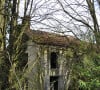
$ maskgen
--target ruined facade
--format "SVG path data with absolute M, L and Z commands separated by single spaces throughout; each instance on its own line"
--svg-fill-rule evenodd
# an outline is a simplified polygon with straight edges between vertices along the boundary
M 27 33 L 26 33 L 29 38 L 28 42 L 27 43 L 27 51 L 26 51 L 28 54 L 28 66 L 29 70 L 28 77 L 29 83 L 28 81 L 29 87 L 29 89 L 27 90 L 64 90 L 66 82 L 68 72 L 67 67 L 67 63 L 70 61 L 66 58 L 66 54 L 68 50 L 68 48 L 71 44 L 75 44 L 77 43 L 77 39 L 71 36 L 65 36 L 53 33 L 50 33 L 42 31 L 28 30 Z

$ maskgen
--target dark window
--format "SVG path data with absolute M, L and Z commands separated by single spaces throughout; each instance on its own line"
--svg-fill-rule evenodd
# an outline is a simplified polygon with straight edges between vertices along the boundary
M 23 56 L 23 61 L 22 65 L 23 67 L 27 66 L 28 60 L 28 53 L 24 53 Z
M 18 64 L 17 69 L 23 72 L 24 69 L 27 70 L 28 66 L 27 62 L 28 64 L 28 53 L 22 53 L 19 60 L 20 60 Z M 28 81 L 27 77 L 25 77 L 23 78 L 22 87 L 25 88 L 26 86 L 26 89 L 24 90 L 28 90 Z M 22 74 L 20 73 L 20 75 L 24 75 Z
M 28 53 L 24 53 L 23 55 L 22 64 L 21 65 L 23 69 L 27 69 L 28 67 Z M 28 79 L 26 78 L 24 78 L 24 80 L 22 84 L 22 87 L 26 89 L 27 90 L 28 90 Z
M 50 90 L 58 90 L 58 76 L 51 76 L 50 79 Z
M 28 58 L 28 53 L 24 53 L 20 55 L 19 58 L 20 61 L 18 62 L 17 69 L 24 70 L 22 69 L 27 68 Z
M 57 61 L 58 57 L 56 52 L 52 52 L 51 55 L 50 60 L 51 68 L 57 68 L 58 64 Z

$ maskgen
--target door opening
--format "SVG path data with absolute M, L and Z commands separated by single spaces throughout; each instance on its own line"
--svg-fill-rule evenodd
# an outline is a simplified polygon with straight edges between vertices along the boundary
M 58 76 L 50 76 L 50 90 L 58 90 Z

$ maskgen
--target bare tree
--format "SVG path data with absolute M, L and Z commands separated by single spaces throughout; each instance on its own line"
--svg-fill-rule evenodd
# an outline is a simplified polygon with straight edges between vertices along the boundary
M 66 30 L 67 29 L 75 34 L 75 36 L 79 37 L 78 38 L 82 37 L 82 40 L 84 36 L 85 40 L 88 40 L 89 42 L 96 43 L 98 49 L 97 52 L 99 52 L 100 48 L 99 49 L 100 39 L 100 21 L 99 23 L 100 17 L 99 19 L 100 11 L 99 6 L 97 3 L 97 1 L 98 1 L 99 4 L 99 1 L 100 0 L 79 0 L 81 1 L 75 0 L 70 1 L 68 0 L 61 0 L 63 1 L 57 0 L 57 1 L 61 8 L 64 15 L 66 15 L 63 17 L 67 19 L 64 19 L 68 22 L 66 24 L 66 21 L 64 26 L 67 26 Z M 69 71 L 70 72 L 72 67 L 71 67 Z M 74 52 L 76 52 L 75 50 Z M 67 87 L 68 89 L 68 86 Z
M 3 23 L 0 23 L 0 62 L 4 61 L 2 62 L 4 63 L 0 63 L 0 66 L 3 66 L 1 69 L 0 72 L 2 72 L 2 75 L 5 80 L 4 81 L 1 77 L 0 82 L 0 89 L 4 89 L 8 88 L 3 86 L 5 86 L 5 83 L 6 81 L 9 88 L 10 89 L 17 89 L 22 90 L 24 88 L 23 85 L 23 77 L 25 73 L 23 71 L 23 67 L 18 64 L 22 62 L 20 61 L 23 61 L 21 57 L 23 57 L 27 47 L 26 48 L 26 43 L 27 39 L 23 36 L 25 36 L 24 34 L 25 30 L 29 29 L 29 25 L 32 24 L 31 27 L 31 28 L 36 29 L 39 24 L 47 26 L 50 28 L 50 27 L 54 28 L 52 27 L 54 26 L 44 23 L 44 21 L 49 18 L 47 17 L 54 15 L 52 14 L 56 12 L 59 11 L 52 8 L 55 7 L 56 3 L 54 1 L 46 0 L 23 0 L 25 1 L 19 0 L 7 0 L 9 1 L 4 0 L 0 0 L 0 21 Z M 2 70 L 3 67 L 6 67 L 4 66 L 8 66 L 5 69 L 7 70 Z M 5 71 L 7 71 L 6 74 L 5 73 L 4 75 Z M 21 11 L 22 9 L 23 11 L 23 12 Z M 32 21 L 31 22 L 31 23 L 28 22 Z M 4 78 L 7 77 L 7 79 Z M 28 19 L 27 17 L 28 15 Z M 9 71 L 9 75 L 8 73 Z M 9 86 L 8 84 L 9 82 Z M 6 61 L 8 62 L 5 62 Z
M 93 43 L 97 42 L 96 43 L 98 46 L 100 43 L 100 30 L 99 25 L 100 25 L 98 17 L 100 12 L 98 12 L 98 7 L 95 0 L 79 0 L 81 1 L 75 0 L 70 1 L 68 0 L 61 0 L 63 1 L 57 0 L 15 0 L 11 0 L 5 1 L 7 0 L 2 1 L 0 0 L 0 21 L 3 23 L 0 23 L 0 53 L 1 57 L 2 55 L 7 57 L 10 64 L 10 69 L 8 70 L 10 74 L 6 77 L 9 77 L 9 79 L 11 87 L 15 89 L 16 87 L 21 90 L 23 89 L 22 84 L 20 81 L 20 77 L 21 79 L 23 75 L 23 71 L 22 74 L 21 72 L 23 68 L 22 67 L 18 68 L 21 58 L 19 57 L 24 54 L 27 47 L 25 42 L 28 41 L 24 38 L 24 34 L 25 30 L 29 29 L 29 25 L 30 25 L 32 29 L 39 29 L 55 31 L 62 34 L 69 33 L 74 34 L 77 38 L 81 38 L 81 36 L 83 40 L 83 37 L 89 41 L 91 39 Z M 0 60 L 2 61 L 1 58 L 0 56 Z M 89 37 L 89 40 L 88 39 L 87 37 Z M 100 1 L 98 0 L 97 0 L 98 2 Z M 7 51 L 6 52 L 6 53 L 3 52 Z M 5 61 L 5 59 L 2 60 Z M 19 74 L 20 71 L 21 74 Z M 9 34 L 8 36 L 6 35 Z M 17 81 L 17 86 L 16 84 Z M 0 87 L 1 89 L 1 85 Z
M 94 0 L 86 0 L 82 1 L 84 0 L 79 1 L 75 0 L 74 1 L 70 1 L 70 2 L 66 0 L 60 1 L 61 0 L 57 0 L 60 5 L 62 8 L 62 9 L 67 16 L 69 16 L 69 18 L 71 18 L 73 22 L 76 27 L 79 26 L 77 27 L 81 27 L 80 30 L 82 27 L 82 31 L 85 32 L 90 30 L 93 34 L 94 34 L 96 43 L 99 43 L 98 36 L 97 34 L 99 34 L 99 30 L 100 32 L 99 27 L 99 23 L 98 14 L 99 16 L 98 10 L 98 6 L 96 6 L 96 1 Z M 86 29 L 87 27 L 87 30 L 86 31 L 83 29 Z

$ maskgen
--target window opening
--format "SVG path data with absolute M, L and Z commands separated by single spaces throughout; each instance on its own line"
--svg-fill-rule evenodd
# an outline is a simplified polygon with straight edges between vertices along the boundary
M 51 55 L 50 60 L 51 68 L 57 68 L 58 64 L 57 61 L 58 57 L 56 52 L 52 52 Z
M 22 57 L 21 65 L 22 69 L 23 71 L 23 69 L 27 69 L 28 67 L 28 53 L 24 53 Z M 22 83 L 22 87 L 24 87 L 26 88 L 24 89 L 28 90 L 28 79 L 26 78 L 24 78 L 24 82 Z M 25 87 L 25 86 L 26 86 L 27 87 Z

